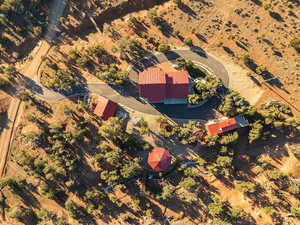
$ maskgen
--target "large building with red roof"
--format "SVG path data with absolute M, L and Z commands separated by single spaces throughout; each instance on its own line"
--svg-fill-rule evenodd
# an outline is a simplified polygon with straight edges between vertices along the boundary
M 104 120 L 106 120 L 110 118 L 111 117 L 115 116 L 116 113 L 118 108 L 118 104 L 104 97 L 100 96 L 99 96 L 95 107 L 93 110 L 94 114 L 100 117 Z
M 183 71 L 165 72 L 161 69 L 157 67 L 152 67 L 145 70 L 139 74 L 139 93 L 140 97 L 147 99 L 151 103 L 178 104 L 186 104 L 189 91 L 189 76 L 187 71 Z
M 222 118 L 218 120 L 209 121 L 206 125 L 207 134 L 212 135 L 222 134 L 235 129 L 247 126 L 249 125 L 249 123 L 246 118 L 242 115 L 238 115 L 233 118 Z

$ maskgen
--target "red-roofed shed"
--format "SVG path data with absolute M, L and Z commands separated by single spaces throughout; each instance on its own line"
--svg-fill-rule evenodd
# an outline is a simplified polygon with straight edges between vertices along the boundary
M 104 120 L 106 120 L 111 117 L 114 116 L 115 116 L 116 113 L 118 108 L 118 104 L 104 97 L 100 96 L 98 98 L 97 104 L 93 112 L 94 112 L 94 114 L 100 117 Z
M 159 147 L 155 147 L 148 155 L 148 163 L 152 168 L 154 170 L 159 172 L 160 171 L 165 171 L 170 166 L 172 157 L 168 150 L 164 148 Z
M 206 129 L 207 127 L 208 134 L 213 135 L 224 133 L 231 130 L 238 128 L 237 122 L 235 118 L 228 118 L 230 119 L 225 119 L 215 123 L 206 124 Z

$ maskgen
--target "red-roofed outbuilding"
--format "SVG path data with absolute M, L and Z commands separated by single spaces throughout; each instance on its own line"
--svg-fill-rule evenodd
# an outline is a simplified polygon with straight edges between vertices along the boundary
M 106 120 L 111 117 L 115 116 L 116 113 L 118 108 L 118 104 L 104 97 L 100 96 L 98 98 L 97 104 L 93 111 L 95 115 L 99 116 L 100 117 L 104 120 Z
M 216 121 L 209 122 L 206 124 L 206 128 L 209 135 L 213 135 L 220 134 L 236 129 L 242 127 L 248 126 L 249 124 L 245 117 L 241 115 L 238 115 L 237 117 L 231 118 L 220 119 Z
M 159 147 L 155 147 L 148 155 L 148 163 L 151 167 L 154 170 L 160 172 L 158 171 L 163 171 L 167 170 L 171 163 L 172 156 L 171 155 L 167 149 Z
M 152 67 L 145 70 L 139 74 L 139 96 L 146 99 L 150 102 L 154 103 L 177 104 L 187 103 L 187 98 L 189 91 L 189 77 L 188 72 L 184 71 L 165 72 L 161 69 L 157 67 Z

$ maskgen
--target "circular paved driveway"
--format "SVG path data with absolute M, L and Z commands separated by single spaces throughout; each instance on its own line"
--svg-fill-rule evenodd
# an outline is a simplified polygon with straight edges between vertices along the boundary
M 169 61 L 173 61 L 181 57 L 187 60 L 190 60 L 199 65 L 199 64 L 206 68 L 221 79 L 224 86 L 228 89 L 229 81 L 228 73 L 223 64 L 211 56 L 200 50 L 173 50 L 166 53 L 160 53 L 146 57 L 142 59 L 133 65 L 129 70 L 129 78 L 138 84 L 138 74 L 147 68 Z M 215 109 L 218 104 L 218 98 L 211 98 L 208 102 L 201 106 L 197 108 L 188 108 L 187 105 L 178 105 L 152 104 L 153 107 L 160 112 L 172 118 L 177 119 L 197 119 L 206 120 L 215 118 Z
M 160 53 L 146 57 L 142 59 L 136 63 L 128 70 L 130 78 L 135 82 L 138 83 L 138 73 L 141 72 L 147 68 L 169 61 L 173 61 L 181 57 L 187 60 L 193 61 L 203 65 L 206 69 L 207 68 L 222 80 L 224 86 L 228 88 L 229 82 L 229 78 L 228 73 L 223 64 L 208 54 L 201 50 L 174 50 L 164 53 Z

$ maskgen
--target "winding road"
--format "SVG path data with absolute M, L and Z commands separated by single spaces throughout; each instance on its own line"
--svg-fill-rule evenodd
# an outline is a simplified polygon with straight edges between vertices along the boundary
M 215 101 L 209 101 L 204 107 L 194 108 L 187 108 L 187 105 L 174 105 L 154 104 L 150 104 L 139 101 L 134 84 L 128 87 L 123 88 L 119 88 L 111 86 L 102 82 L 96 83 L 88 83 L 85 85 L 78 86 L 67 92 L 57 92 L 42 86 L 39 80 L 39 75 L 33 80 L 29 79 L 25 81 L 26 87 L 42 99 L 49 102 L 54 102 L 81 94 L 92 93 L 104 96 L 120 104 L 121 106 L 129 108 L 135 111 L 155 115 L 159 115 L 162 113 L 174 119 L 198 119 L 205 120 L 214 118 L 214 110 L 216 103 Z M 225 86 L 228 87 L 229 81 L 228 74 L 224 66 L 218 61 L 204 52 L 203 50 L 173 50 L 166 53 L 158 53 L 147 56 L 128 68 L 129 77 L 133 83 L 137 83 L 138 77 L 138 73 L 146 68 L 169 61 L 173 61 L 180 57 L 196 62 L 209 70 L 218 76 L 219 76 Z

